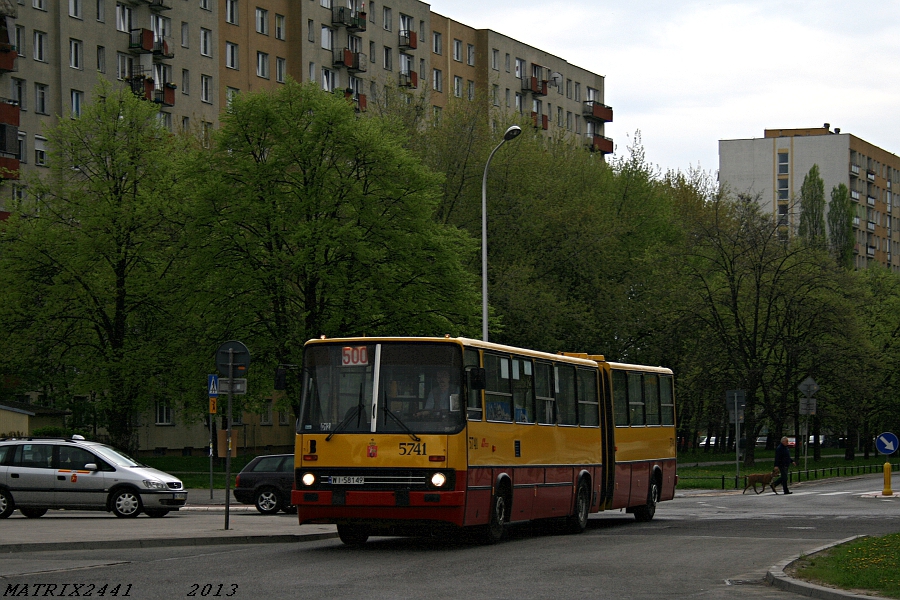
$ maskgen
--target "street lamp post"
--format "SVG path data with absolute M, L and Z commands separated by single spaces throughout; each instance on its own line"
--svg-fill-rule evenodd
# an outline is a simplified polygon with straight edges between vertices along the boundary
M 487 181 L 489 165 L 494 155 L 504 143 L 513 139 L 521 133 L 521 127 L 514 125 L 507 129 L 501 141 L 492 151 L 489 156 L 485 165 L 482 186 L 482 316 L 483 320 L 482 333 L 483 341 L 488 341 L 488 293 L 487 288 L 488 284 L 487 257 Z

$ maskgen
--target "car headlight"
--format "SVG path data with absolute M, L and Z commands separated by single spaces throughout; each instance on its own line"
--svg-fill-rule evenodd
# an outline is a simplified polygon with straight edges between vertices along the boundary
M 150 489 L 168 489 L 167 483 L 151 480 L 143 480 L 144 486 Z
M 431 484 L 435 487 L 442 487 L 446 483 L 447 479 L 443 473 L 439 472 L 435 472 L 431 478 Z
M 301 479 L 302 483 L 307 486 L 312 486 L 315 482 L 315 476 L 311 473 L 304 473 Z

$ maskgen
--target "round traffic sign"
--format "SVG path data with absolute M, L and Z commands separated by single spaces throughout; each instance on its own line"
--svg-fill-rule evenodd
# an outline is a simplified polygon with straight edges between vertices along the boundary
M 894 453 L 898 450 L 898 437 L 894 433 L 888 432 L 884 432 L 876 437 L 876 447 L 879 453 L 887 455 Z
M 244 377 L 250 364 L 250 355 L 249 351 L 245 345 L 238 341 L 229 341 L 222 344 L 217 351 L 216 358 L 217 365 L 220 375 L 227 377 L 230 375 L 234 377 Z M 229 374 L 229 363 L 233 368 L 233 372 Z

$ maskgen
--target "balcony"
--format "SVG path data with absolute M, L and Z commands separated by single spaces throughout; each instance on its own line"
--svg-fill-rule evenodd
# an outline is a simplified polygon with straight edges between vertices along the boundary
M 604 154 L 611 154 L 613 151 L 613 141 L 609 138 L 598 135 L 588 135 L 587 137 L 589 149 L 593 152 L 600 152 Z
M 366 53 L 354 52 L 347 48 L 335 50 L 333 54 L 333 66 L 341 66 L 345 67 L 351 72 L 364 72 L 367 70 L 368 60 Z
M 521 88 L 522 90 L 531 92 L 536 95 L 547 95 L 547 80 L 542 80 L 536 77 L 523 77 L 521 80 Z
M 872 246 L 867 246 L 867 254 L 870 258 L 875 256 L 876 248 Z
M 855 227 L 859 227 L 860 223 L 860 217 L 858 216 L 854 216 L 852 220 L 852 225 Z
M 870 232 L 874 232 L 876 228 L 876 224 L 873 222 L 867 222 L 867 230 Z
M 418 73 L 412 69 L 408 71 L 401 71 L 399 75 L 399 83 L 400 87 L 404 87 L 412 89 L 416 89 L 418 86 Z
M 417 32 L 410 30 L 401 30 L 399 33 L 399 48 L 408 50 L 413 49 L 417 49 Z
M 854 244 L 853 251 L 854 254 L 859 254 L 860 252 L 860 245 L 861 244 L 858 243 Z
M 160 11 L 173 9 L 172 8 L 171 0 L 147 0 L 151 10 Z
M 870 183 L 875 181 L 875 172 L 870 170 L 867 170 L 867 179 Z
M 538 129 L 548 130 L 548 116 L 532 112 L 531 114 L 534 127 Z
M 174 58 L 174 52 L 170 48 L 167 38 L 161 37 L 154 41 L 153 52 L 154 57 L 165 59 L 170 59 Z
M 856 177 L 858 177 L 860 172 L 860 166 L 856 164 L 851 163 L 850 168 L 850 172 L 851 176 Z
M 166 83 L 153 86 L 153 92 L 152 101 L 166 107 L 172 107 L 175 103 L 175 92 L 177 85 L 170 83 Z M 152 80 L 146 80 L 152 84 Z
M 155 48 L 155 37 L 153 31 L 149 29 L 132 29 L 130 32 L 129 49 L 134 52 L 140 54 L 149 53 L 153 53 Z
M 20 123 L 20 109 L 19 105 L 16 101 L 4 98 L 0 98 L 0 124 L 10 125 L 17 128 Z
M 345 90 L 345 99 L 353 104 L 356 112 L 365 112 L 367 107 L 367 99 L 365 94 L 355 94 L 351 87 Z
M 346 7 L 335 6 L 332 10 L 332 24 L 345 27 L 351 32 L 362 31 L 366 31 L 366 21 L 367 13 L 362 11 L 355 11 Z
M 854 201 L 858 202 L 860 199 L 860 194 L 859 192 L 855 190 L 851 190 L 850 195 L 852 201 Z
M 870 196 L 867 196 L 867 204 L 870 206 L 875 206 L 876 202 L 876 198 L 872 196 L 868 195 Z
M 0 73 L 13 72 L 17 71 L 16 65 L 17 51 L 16 46 L 8 43 L 0 43 Z
M 595 119 L 605 123 L 613 121 L 613 109 L 597 101 L 590 100 L 584 102 L 583 115 L 586 117 Z
M 9 180 L 19 180 L 19 168 L 20 162 L 18 156 L 14 154 L 0 153 L 0 179 Z

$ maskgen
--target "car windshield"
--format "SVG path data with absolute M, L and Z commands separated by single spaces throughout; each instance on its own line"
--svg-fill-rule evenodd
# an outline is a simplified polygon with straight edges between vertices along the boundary
M 350 345 L 312 345 L 305 351 L 303 395 L 298 433 L 327 433 L 332 434 L 380 432 L 385 433 L 446 433 L 460 430 L 465 420 L 461 404 L 462 358 L 459 346 L 448 343 L 393 343 Z
M 147 465 L 142 464 L 121 452 L 111 447 L 103 445 L 98 445 L 90 448 L 114 465 L 124 467 L 146 467 Z

